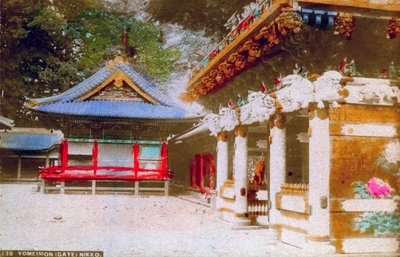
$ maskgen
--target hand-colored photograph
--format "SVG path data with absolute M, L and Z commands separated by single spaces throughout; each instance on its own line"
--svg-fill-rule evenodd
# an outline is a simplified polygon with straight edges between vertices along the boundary
M 113 257 L 396 257 L 400 255 L 400 0 L 51 0 L 0 0 L 0 256 Z

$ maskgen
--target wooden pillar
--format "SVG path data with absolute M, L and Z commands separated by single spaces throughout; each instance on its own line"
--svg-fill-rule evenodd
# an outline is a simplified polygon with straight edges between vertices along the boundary
M 134 187 L 135 191 L 135 194 L 136 196 L 139 195 L 139 181 L 135 181 L 135 189 Z
M 221 189 L 224 184 L 228 178 L 228 162 L 229 158 L 228 145 L 228 136 L 226 132 L 222 132 L 218 134 L 217 141 L 218 139 L 217 146 L 217 175 L 216 173 L 217 179 L 216 183 L 217 195 L 216 206 L 217 210 L 222 210 L 220 209 L 224 207 L 221 193 Z
M 46 181 L 43 179 L 41 179 L 40 187 L 40 191 L 41 193 L 45 193 L 45 191 Z
M 271 226 L 273 234 L 273 238 L 277 243 L 278 237 L 278 227 L 280 223 L 280 212 L 277 208 L 276 203 L 276 196 L 281 190 L 281 185 L 285 182 L 286 166 L 286 131 L 284 117 L 278 114 L 276 118 L 270 121 L 270 136 L 269 140 L 270 146 L 270 183 L 269 181 L 270 189 L 270 206 L 269 219 Z
M 61 182 L 60 185 L 60 193 L 63 194 L 65 193 L 65 182 Z
M 22 163 L 22 157 L 20 156 L 18 156 L 17 169 L 17 178 L 18 180 L 21 179 Z
M 310 110 L 309 133 L 310 138 L 309 143 L 309 204 L 311 207 L 311 214 L 309 218 L 309 225 L 307 250 L 315 251 L 321 253 L 335 253 L 335 248 L 330 243 L 329 239 L 330 231 L 330 219 L 329 196 L 330 150 L 329 120 L 327 110 L 317 108 L 316 104 L 310 104 Z
M 235 202 L 234 206 L 235 216 L 234 225 L 243 226 L 250 225 L 251 221 L 246 217 L 247 213 L 247 197 L 248 183 L 247 166 L 248 150 L 247 131 L 243 126 L 239 125 L 235 130 L 234 134 L 235 136 L 234 162 L 234 166 L 235 192 Z
M 45 167 L 49 167 L 50 165 L 50 160 L 49 155 L 46 155 L 45 163 Z
M 170 181 L 166 180 L 164 182 L 164 196 L 169 196 L 169 182 Z
M 91 194 L 94 195 L 96 194 L 96 180 L 92 180 L 92 185 Z

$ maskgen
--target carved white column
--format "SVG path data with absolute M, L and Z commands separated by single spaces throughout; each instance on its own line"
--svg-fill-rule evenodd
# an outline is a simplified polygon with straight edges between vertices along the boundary
M 234 208 L 236 218 L 235 219 L 234 224 L 240 226 L 250 225 L 250 219 L 246 218 L 247 210 L 247 189 L 248 181 L 247 170 L 248 146 L 247 137 L 247 133 L 246 129 L 242 126 L 238 126 L 235 130 L 235 144 L 234 161 L 233 166 L 235 173 L 235 203 Z
M 217 192 L 216 209 L 219 210 L 223 207 L 223 200 L 221 194 L 221 188 L 224 184 L 225 182 L 228 178 L 228 157 L 229 159 L 228 150 L 228 137 L 226 132 L 222 132 L 218 135 L 217 140 L 218 138 L 217 147 L 217 174 L 216 172 L 217 179 L 216 183 Z
M 329 120 L 327 110 L 323 109 L 317 109 L 315 103 L 310 106 L 309 137 L 310 135 L 309 144 L 309 203 L 311 207 L 311 214 L 309 218 L 309 225 L 307 250 L 316 251 L 320 253 L 327 252 L 335 252 L 335 248 L 329 243 L 330 227 L 329 189 L 330 156 Z
M 280 224 L 280 211 L 276 207 L 276 196 L 281 190 L 281 185 L 285 182 L 286 166 L 286 130 L 283 117 L 279 115 L 276 120 L 272 120 L 270 124 L 271 131 L 270 132 L 270 179 L 269 183 L 270 187 L 270 204 L 271 208 L 269 214 L 269 218 L 271 226 L 275 233 L 275 239 L 277 240 L 278 235 L 277 232 L 278 224 Z

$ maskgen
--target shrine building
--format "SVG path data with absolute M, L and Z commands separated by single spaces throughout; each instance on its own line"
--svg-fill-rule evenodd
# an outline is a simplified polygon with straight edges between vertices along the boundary
M 169 181 L 172 175 L 167 166 L 167 137 L 171 134 L 180 132 L 191 127 L 199 119 L 192 116 L 170 99 L 166 93 L 162 92 L 152 83 L 137 72 L 123 60 L 122 56 L 117 56 L 113 61 L 90 77 L 68 90 L 58 95 L 36 99 L 28 98 L 25 105 L 35 113 L 41 121 L 47 124 L 51 127 L 60 129 L 64 134 L 59 162 L 54 166 L 42 169 L 40 175 L 43 180 L 53 182 L 59 182 L 64 186 L 66 182 L 93 182 L 103 180 L 126 181 L 137 183 L 141 181 L 152 180 Z

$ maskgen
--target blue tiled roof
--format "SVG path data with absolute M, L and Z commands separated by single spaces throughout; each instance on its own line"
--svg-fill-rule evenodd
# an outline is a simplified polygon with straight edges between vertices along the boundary
M 130 66 L 121 62 L 115 64 L 110 71 L 106 66 L 90 77 L 74 87 L 58 95 L 50 97 L 34 99 L 28 99 L 28 107 L 41 112 L 61 114 L 88 116 L 103 116 L 131 118 L 166 119 L 181 118 L 186 118 L 186 112 L 182 109 L 165 94 L 158 90 L 156 86 L 138 73 Z M 91 99 L 83 100 L 77 100 L 80 98 L 95 89 L 111 76 L 119 70 L 123 72 L 139 87 L 150 96 L 156 100 L 157 104 L 152 104 L 130 100 L 111 100 L 101 99 L 95 100 Z
M 39 133 L 17 132 L 0 132 L 0 149 L 20 151 L 44 151 L 51 150 L 55 145 L 59 145 L 64 135 L 56 133 L 54 134 L 46 133 Z
M 176 104 L 169 99 L 166 95 L 159 91 L 155 85 L 151 82 L 147 80 L 141 75 L 128 65 L 123 63 L 117 63 L 110 71 L 107 66 L 103 68 L 96 73 L 79 84 L 68 90 L 58 95 L 44 98 L 27 99 L 38 104 L 48 103 L 53 102 L 64 102 L 73 101 L 78 99 L 82 96 L 91 91 L 100 85 L 104 81 L 114 73 L 118 70 L 120 70 L 127 74 L 131 80 L 145 92 L 154 98 L 160 103 L 169 106 L 175 106 Z
M 161 105 L 155 105 L 138 101 L 120 100 L 86 100 L 88 101 L 66 102 L 58 102 L 50 104 L 45 104 L 36 106 L 35 110 L 44 112 L 83 116 L 103 116 L 125 118 L 139 118 L 162 119 L 185 118 L 185 111 L 179 108 Z

